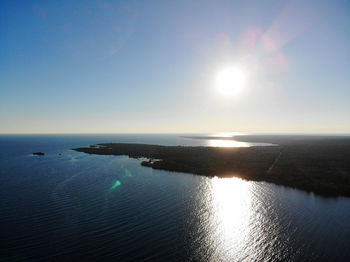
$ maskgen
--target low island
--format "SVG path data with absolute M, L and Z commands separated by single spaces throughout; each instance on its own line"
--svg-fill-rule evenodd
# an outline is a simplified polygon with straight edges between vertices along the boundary
M 303 190 L 324 196 L 350 196 L 350 142 L 349 138 L 301 137 L 274 137 L 242 136 L 238 140 L 249 142 L 265 142 L 277 144 L 274 146 L 261 146 L 242 148 L 228 148 L 197 146 L 168 146 L 141 144 L 113 143 L 106 143 L 91 147 L 75 148 L 75 151 L 91 154 L 108 155 L 126 155 L 132 158 L 148 159 L 140 162 L 144 166 L 164 170 L 188 173 L 212 177 L 239 177 L 246 180 L 265 181 Z
M 42 156 L 46 154 L 42 152 L 35 152 L 31 154 L 33 155 L 37 155 Z

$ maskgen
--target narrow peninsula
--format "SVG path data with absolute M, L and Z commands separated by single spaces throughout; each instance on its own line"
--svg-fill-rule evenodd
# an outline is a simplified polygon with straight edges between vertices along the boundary
M 132 158 L 148 159 L 140 162 L 144 166 L 164 170 L 188 173 L 212 177 L 239 177 L 246 180 L 259 181 L 265 181 L 303 190 L 324 196 L 345 196 L 350 197 L 350 139 L 324 138 L 317 139 L 276 137 L 272 138 L 250 137 L 240 138 L 241 141 L 259 141 L 276 143 L 276 146 L 261 146 L 242 148 L 226 148 L 199 146 L 168 146 L 141 144 L 113 143 L 107 143 L 94 146 L 73 149 L 76 151 L 90 154 L 109 155 L 126 155 Z

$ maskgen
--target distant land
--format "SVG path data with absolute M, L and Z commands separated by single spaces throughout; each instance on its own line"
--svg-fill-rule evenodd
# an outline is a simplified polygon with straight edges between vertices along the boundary
M 73 149 L 76 151 L 90 154 L 109 155 L 126 155 L 132 158 L 144 158 L 148 160 L 140 162 L 144 166 L 164 170 L 188 173 L 212 177 L 239 177 L 246 180 L 265 181 L 298 189 L 324 196 L 345 196 L 350 197 L 350 136 L 302 136 L 264 135 L 262 136 L 236 136 L 233 140 L 255 143 L 267 143 L 276 144 L 276 146 L 261 146 L 242 148 L 229 148 L 198 146 L 166 146 L 142 144 L 106 143 L 93 146 Z M 190 137 L 201 139 L 207 139 L 210 137 Z

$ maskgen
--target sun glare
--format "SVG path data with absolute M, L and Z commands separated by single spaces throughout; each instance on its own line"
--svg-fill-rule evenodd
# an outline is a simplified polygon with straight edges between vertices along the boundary
M 216 87 L 220 93 L 226 96 L 229 96 L 234 95 L 238 93 L 244 88 L 246 80 L 246 77 L 243 71 L 237 67 L 229 67 L 219 72 L 216 79 Z
M 215 139 L 213 140 L 209 140 L 208 146 L 209 145 L 211 147 L 250 147 L 249 143 L 236 141 L 232 140 L 225 140 Z

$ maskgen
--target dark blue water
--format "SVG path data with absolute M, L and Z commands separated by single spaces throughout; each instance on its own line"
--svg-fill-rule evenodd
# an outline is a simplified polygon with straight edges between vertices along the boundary
M 173 145 L 206 145 L 206 140 L 183 139 L 176 135 L 134 135 L 76 136 L 0 136 L 0 230 L 1 234 L 0 261 L 76 261 L 80 260 L 99 261 L 283 261 L 350 261 L 350 198 L 329 199 L 263 182 L 247 182 L 236 178 L 228 179 L 208 178 L 186 174 L 156 170 L 140 166 L 139 160 L 124 157 L 89 155 L 70 150 L 70 148 L 105 142 L 128 142 Z M 32 156 L 31 152 L 44 151 L 46 156 Z

